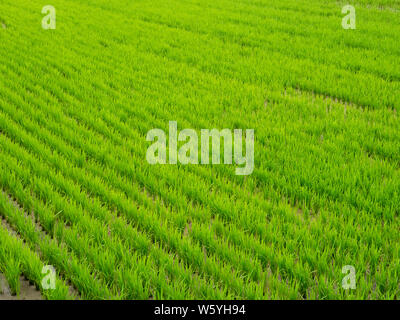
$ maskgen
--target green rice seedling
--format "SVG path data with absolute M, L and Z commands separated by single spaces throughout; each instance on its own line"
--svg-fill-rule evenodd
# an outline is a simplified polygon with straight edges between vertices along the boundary
M 12 257 L 8 256 L 4 257 L 3 255 L 2 260 L 3 270 L 2 270 L 9 285 L 11 290 L 12 295 L 18 295 L 19 297 L 20 291 L 20 266 L 18 260 L 16 260 L 11 256 Z
M 357 27 L 354 31 L 341 28 L 341 10 L 345 3 L 319 0 L 303 1 L 186 1 L 176 0 L 121 3 L 114 0 L 80 2 L 57 0 L 57 29 L 52 31 L 40 29 L 38 14 L 39 1 L 4 1 L 0 5 L 0 22 L 7 26 L 0 29 L 0 72 L 3 76 L 0 92 L 0 187 L 8 195 L 0 199 L 2 216 L 25 243 L 18 246 L 10 235 L 0 233 L 14 265 L 11 269 L 38 285 L 42 262 L 54 265 L 60 278 L 70 281 L 83 299 L 387 299 L 398 299 L 400 183 L 399 171 L 400 149 L 398 110 L 400 86 L 398 5 L 393 0 L 361 1 L 356 2 Z M 168 132 L 168 121 L 177 121 L 179 129 L 255 129 L 255 160 L 253 173 L 246 177 L 236 176 L 234 165 L 151 165 L 146 162 L 147 133 L 156 127 Z M 345 289 L 342 284 L 344 266 L 354 266 L 356 289 Z M 42 292 L 48 298 L 66 298 L 63 289 L 54 293 Z
M 41 288 L 41 282 L 43 278 L 42 272 L 43 264 L 36 253 L 32 251 L 23 244 L 22 241 L 5 229 L 2 224 L 0 228 L 1 249 L 0 247 L 0 268 L 4 273 L 13 293 L 19 295 L 21 290 L 20 285 L 20 277 L 23 274 L 31 281 L 35 284 L 37 288 Z M 66 285 L 65 282 L 56 277 L 56 288 L 53 290 L 43 290 L 42 295 L 48 299 L 54 299 L 58 300 L 63 299 L 71 299 L 75 297 L 69 293 L 69 289 Z

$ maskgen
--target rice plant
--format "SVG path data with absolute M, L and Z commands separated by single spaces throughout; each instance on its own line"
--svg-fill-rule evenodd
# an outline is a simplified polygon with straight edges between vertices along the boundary
M 211 1 L 178 0 L 126 1 L 111 0 L 81 1 L 52 0 L 56 23 L 42 27 L 41 19 L 52 12 L 37 0 L 1 1 L 0 10 L 0 269 L 13 295 L 20 296 L 20 277 L 25 277 L 48 299 L 399 299 L 400 249 L 400 129 L 399 118 L 400 88 L 399 51 L 400 35 L 399 3 L 393 0 L 355 0 L 356 29 L 341 28 L 343 2 L 327 0 L 268 0 Z M 254 131 L 254 170 L 243 176 L 235 174 L 236 164 L 181 164 L 150 164 L 145 157 L 150 144 L 146 133 L 156 128 L 168 134 L 169 122 L 176 121 L 179 132 L 186 129 L 199 133 L 204 129 Z M 43 270 L 47 265 L 55 268 L 55 289 L 46 289 Z M 186 142 L 179 138 L 177 150 Z M 221 140 L 220 150 L 225 150 L 226 142 Z

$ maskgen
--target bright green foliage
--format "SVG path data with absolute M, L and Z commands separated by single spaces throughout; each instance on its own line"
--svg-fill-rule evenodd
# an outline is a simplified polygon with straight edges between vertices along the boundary
M 67 283 L 84 299 L 399 299 L 400 295 L 400 109 L 400 3 L 394 0 L 356 0 L 357 29 L 345 31 L 341 26 L 343 2 L 328 0 L 139 0 L 52 0 L 57 12 L 56 30 L 42 30 L 41 0 L 0 1 L 0 214 L 15 234 L 0 225 L 0 268 L 15 295 L 19 293 L 19 277 L 23 274 L 50 299 L 72 299 Z M 146 133 L 156 127 L 168 132 L 168 121 L 177 121 L 179 129 L 255 129 L 255 169 L 250 176 L 235 176 L 235 165 L 149 165 L 146 160 Z M 44 290 L 41 286 L 43 265 L 53 265 L 57 272 L 57 290 Z M 357 289 L 342 289 L 342 266 L 355 266 Z
M 20 274 L 22 273 L 39 288 L 41 288 L 41 281 L 43 277 L 42 270 L 44 265 L 37 253 L 33 252 L 18 239 L 2 226 L 0 229 L 0 270 L 5 276 L 13 294 L 20 295 Z M 64 282 L 56 278 L 56 290 L 42 290 L 42 294 L 48 299 L 71 299 L 74 297 L 69 293 L 69 289 Z M 4 203 L 4 196 L 2 196 L 1 201 L 2 212 L 6 212 L 12 210 L 10 204 L 6 204 L 7 210 L 5 210 Z

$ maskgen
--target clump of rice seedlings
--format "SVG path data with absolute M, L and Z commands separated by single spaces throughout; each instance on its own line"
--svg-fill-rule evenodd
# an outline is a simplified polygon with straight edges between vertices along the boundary
M 61 0 L 58 5 L 63 8 L 63 18 L 53 32 L 37 32 L 37 8 L 30 2 L 17 3 L 7 1 L 0 3 L 0 72 L 3 76 L 0 94 L 0 214 L 10 228 L 0 228 L 0 271 L 5 275 L 14 295 L 20 294 L 19 278 L 23 275 L 49 299 L 398 299 L 399 250 L 400 174 L 398 168 L 400 157 L 399 125 L 397 114 L 400 90 L 398 5 L 393 1 L 379 0 L 374 8 L 368 0 L 357 1 L 357 30 L 343 30 L 340 26 L 340 4 L 311 0 L 265 1 L 265 6 L 245 1 L 205 0 L 200 3 L 175 0 L 121 4 L 116 0 L 99 0 L 95 5 Z M 168 132 L 168 121 L 177 121 L 180 129 L 255 129 L 255 167 L 250 177 L 238 177 L 232 165 L 151 165 L 146 162 L 147 132 L 156 127 Z M 57 290 L 43 290 L 41 282 L 44 265 L 52 265 L 56 270 Z M 342 288 L 342 267 L 355 266 L 357 289 Z M 95 7 L 97 15 L 88 15 Z

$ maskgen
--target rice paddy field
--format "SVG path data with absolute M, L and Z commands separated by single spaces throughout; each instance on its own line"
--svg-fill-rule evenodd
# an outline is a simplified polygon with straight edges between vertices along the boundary
M 400 0 L 360 0 L 350 3 L 356 9 L 356 29 L 342 28 L 344 2 L 320 0 L 48 0 L 56 10 L 56 30 L 43 30 L 43 1 L 36 0 L 0 0 L 0 221 L 0 297 L 22 298 L 24 287 L 33 287 L 40 299 L 301 299 L 400 299 Z M 235 165 L 150 164 L 146 161 L 147 133 L 155 127 L 168 132 L 169 121 L 176 121 L 179 129 L 254 129 L 254 171 L 248 175 L 235 175 Z M 43 266 L 52 266 L 55 271 L 54 288 L 43 287 Z M 345 265 L 354 268 L 354 287 L 346 288 L 343 284 Z

